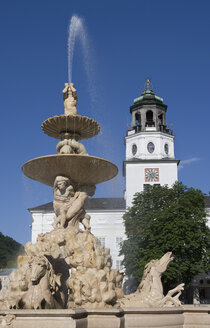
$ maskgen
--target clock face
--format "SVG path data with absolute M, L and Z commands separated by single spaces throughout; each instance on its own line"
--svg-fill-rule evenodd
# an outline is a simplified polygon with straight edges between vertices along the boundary
M 164 148 L 165 152 L 168 156 L 169 151 L 169 147 L 167 143 L 164 145 Z
M 132 153 L 134 156 L 137 152 L 137 146 L 138 145 L 134 144 L 132 146 Z
M 159 168 L 145 168 L 145 182 L 159 182 Z
M 154 144 L 151 142 L 149 142 L 147 146 L 147 149 L 149 153 L 153 153 L 155 148 Z

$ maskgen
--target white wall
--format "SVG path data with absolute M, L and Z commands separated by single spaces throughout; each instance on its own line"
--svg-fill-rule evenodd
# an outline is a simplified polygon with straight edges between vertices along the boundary
M 133 197 L 136 192 L 142 192 L 143 190 L 144 184 L 155 184 L 166 185 L 166 184 L 170 187 L 178 180 L 177 169 L 177 163 L 161 163 L 163 162 L 157 163 L 151 163 L 131 162 L 126 164 L 126 207 L 130 207 L 132 205 L 132 201 Z M 159 168 L 159 182 L 145 182 L 145 168 Z
M 136 158 L 143 159 L 160 159 L 168 157 L 169 158 L 174 158 L 174 136 L 165 134 L 165 133 L 154 131 L 156 132 L 144 132 L 136 133 L 132 135 L 125 137 L 126 145 L 126 160 L 131 159 L 134 157 Z M 147 146 L 149 142 L 151 142 L 155 145 L 155 149 L 153 153 L 149 153 L 147 149 Z M 137 152 L 134 156 L 132 153 L 132 147 L 133 143 L 137 145 Z M 165 152 L 164 147 L 165 143 L 167 143 L 169 147 L 169 152 L 167 155 Z
M 46 213 L 36 212 L 32 212 L 32 243 L 35 243 L 37 238 L 38 234 L 48 232 L 52 230 L 52 222 L 53 224 L 55 214 L 53 213 Z
M 117 245 L 117 238 L 122 237 L 123 241 L 125 238 L 125 232 L 122 217 L 125 212 L 126 211 L 113 211 L 109 210 L 111 211 L 105 211 L 101 212 L 97 211 L 88 212 L 91 216 L 91 232 L 97 237 L 104 237 L 105 239 L 105 246 L 106 248 L 110 248 L 110 252 L 112 257 L 112 264 L 113 262 L 112 268 L 116 268 L 117 264 L 117 261 L 122 261 L 123 257 L 124 256 L 119 256 L 119 245 Z

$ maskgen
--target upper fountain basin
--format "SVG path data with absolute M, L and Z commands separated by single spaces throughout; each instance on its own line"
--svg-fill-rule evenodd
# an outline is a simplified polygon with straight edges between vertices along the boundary
M 77 115 L 59 115 L 61 116 L 56 116 L 49 118 L 42 123 L 42 129 L 48 136 L 53 137 L 57 139 L 62 139 L 62 134 L 67 133 L 71 136 L 70 137 L 76 140 L 82 140 L 90 138 L 98 134 L 100 130 L 100 126 L 97 121 L 94 120 L 85 116 Z
M 36 158 L 31 160 L 27 162 L 22 166 L 22 170 L 25 175 L 30 178 L 53 187 L 56 176 L 65 176 L 70 178 L 76 183 L 94 185 L 111 179 L 117 175 L 118 171 L 117 166 L 110 162 L 104 159 L 92 156 L 87 155 L 69 154 L 59 154 L 55 155 L 50 155 Z

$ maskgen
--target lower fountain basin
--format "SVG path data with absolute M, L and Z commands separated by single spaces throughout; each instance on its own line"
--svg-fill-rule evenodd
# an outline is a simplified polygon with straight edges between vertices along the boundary
M 104 182 L 111 179 L 117 175 L 118 171 L 117 166 L 110 162 L 104 159 L 92 156 L 87 155 L 67 154 L 58 154 L 54 155 L 50 155 L 36 158 L 26 162 L 22 167 L 23 174 L 32 179 L 40 182 L 49 186 L 53 186 L 55 178 L 60 175 L 69 177 L 76 183 L 87 184 L 91 184 L 93 185 Z

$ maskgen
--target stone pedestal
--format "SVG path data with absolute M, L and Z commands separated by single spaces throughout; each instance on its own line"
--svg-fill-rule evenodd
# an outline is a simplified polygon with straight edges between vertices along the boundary
M 184 324 L 183 328 L 205 328 L 210 327 L 210 305 L 208 304 L 209 305 L 196 306 L 190 305 L 186 305 L 182 308 L 184 308 Z
M 54 309 L 52 310 L 18 310 L 4 311 L 0 311 L 0 327 L 17 328 L 87 328 L 87 311 L 83 309 L 67 310 L 58 310 Z
M 210 327 L 210 305 L 205 306 L 195 307 L 192 304 L 177 308 L 130 308 L 90 309 L 57 310 L 16 310 L 0 311 L 0 328 L 205 328 Z
M 111 308 L 113 309 L 101 309 L 87 310 L 88 314 L 88 328 L 125 328 L 124 311 L 121 309 Z
M 134 308 L 124 309 L 125 327 L 128 328 L 183 328 L 184 321 L 183 308 L 182 307 L 178 308 Z

